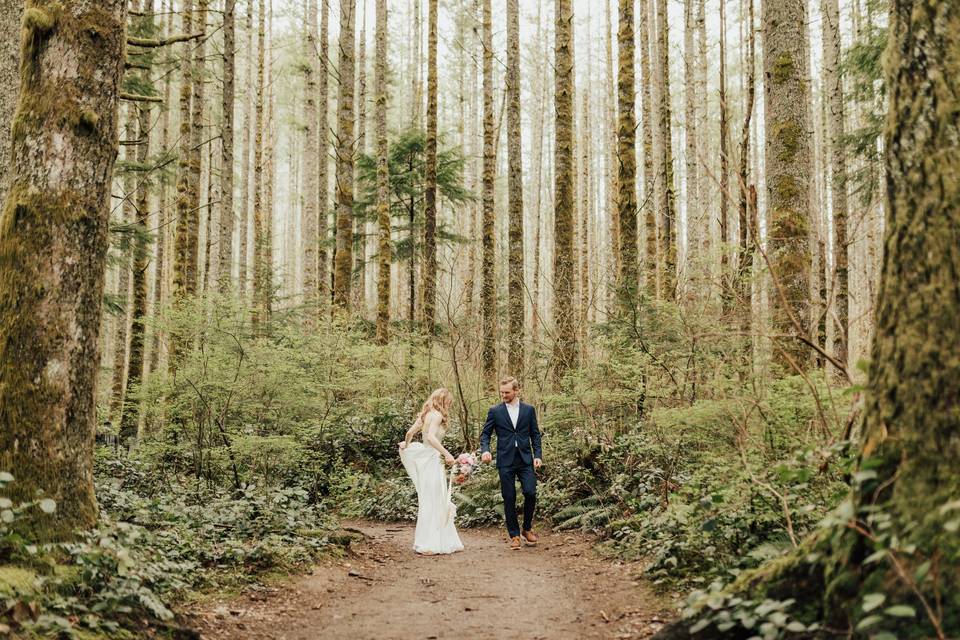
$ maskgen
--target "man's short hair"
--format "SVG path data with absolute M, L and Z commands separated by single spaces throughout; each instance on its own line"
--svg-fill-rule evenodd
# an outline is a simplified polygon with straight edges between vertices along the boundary
M 508 385 L 511 385 L 513 390 L 519 390 L 519 383 L 516 377 L 508 376 L 501 379 L 499 385 L 501 387 Z

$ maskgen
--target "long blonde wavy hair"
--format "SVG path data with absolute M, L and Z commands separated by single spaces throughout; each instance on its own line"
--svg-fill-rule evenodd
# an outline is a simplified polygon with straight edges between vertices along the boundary
M 415 423 L 422 429 L 425 417 L 431 410 L 436 410 L 442 415 L 442 424 L 447 424 L 449 416 L 449 411 L 453 400 L 452 395 L 448 389 L 444 388 L 435 389 L 424 403 L 421 410 L 418 414 Z

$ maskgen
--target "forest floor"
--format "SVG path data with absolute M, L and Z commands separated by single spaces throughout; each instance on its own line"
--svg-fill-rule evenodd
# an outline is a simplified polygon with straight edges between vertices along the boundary
M 640 565 L 605 560 L 593 552 L 593 538 L 579 533 L 542 531 L 539 545 L 512 552 L 502 529 L 460 529 L 465 551 L 445 556 L 419 556 L 412 551 L 413 525 L 365 522 L 344 522 L 346 528 L 362 533 L 362 540 L 353 543 L 347 556 L 319 563 L 310 574 L 293 581 L 269 586 L 255 585 L 236 597 L 206 601 L 187 612 L 203 639 L 288 640 L 411 640 L 474 637 L 518 640 L 648 638 L 673 617 L 667 600 L 655 594 L 639 575 Z

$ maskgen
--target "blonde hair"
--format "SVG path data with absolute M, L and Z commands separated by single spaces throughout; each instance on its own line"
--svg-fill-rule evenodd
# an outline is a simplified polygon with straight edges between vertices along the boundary
M 452 395 L 448 389 L 444 388 L 435 389 L 424 403 L 421 410 L 418 415 L 415 423 L 422 428 L 426 416 L 430 411 L 435 410 L 441 414 L 442 418 L 442 423 L 447 423 L 449 415 L 449 410 L 453 400 Z
M 513 390 L 519 390 L 519 382 L 515 377 L 511 376 L 507 376 L 500 380 L 499 386 L 502 387 L 507 385 L 511 385 Z

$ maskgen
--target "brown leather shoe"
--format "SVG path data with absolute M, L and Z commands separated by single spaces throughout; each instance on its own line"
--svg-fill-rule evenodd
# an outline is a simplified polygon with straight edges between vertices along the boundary
M 510 545 L 510 550 L 520 550 L 522 545 L 521 544 L 521 540 L 520 536 L 515 536 L 511 538 Z
M 523 541 L 528 545 L 532 546 L 536 546 L 539 540 L 539 536 L 530 530 L 526 530 L 522 532 Z

